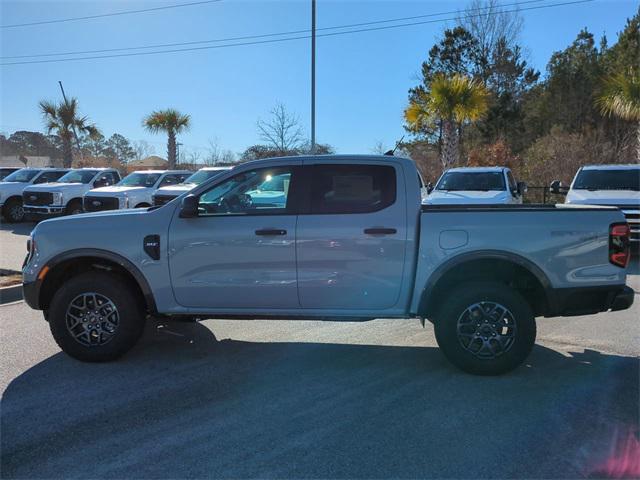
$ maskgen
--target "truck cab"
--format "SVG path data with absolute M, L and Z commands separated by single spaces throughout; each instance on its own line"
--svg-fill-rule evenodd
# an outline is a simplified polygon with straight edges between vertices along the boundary
M 527 186 L 522 182 L 516 182 L 509 168 L 497 166 L 498 167 L 469 167 L 453 168 L 445 171 L 441 176 L 435 186 L 430 192 L 423 203 L 432 205 L 447 204 L 522 204 L 523 196 Z
M 32 185 L 44 184 L 54 182 L 67 173 L 69 169 L 59 168 L 22 168 L 10 174 L 0 182 L 0 210 L 5 221 L 9 223 L 16 223 L 24 220 L 23 198 L 22 195 L 24 189 Z
M 232 168 L 231 166 L 222 166 L 220 167 L 205 167 L 192 174 L 181 183 L 176 185 L 163 186 L 157 189 L 153 194 L 153 205 L 158 206 L 163 205 L 183 194 L 191 190 L 203 182 L 215 177 Z
M 85 193 L 94 188 L 116 184 L 120 179 L 120 174 L 115 168 L 81 168 L 72 169 L 53 183 L 31 186 L 25 188 L 22 195 L 25 214 L 31 218 L 38 220 L 57 216 L 78 214 L 83 212 L 82 198 Z
M 132 172 L 115 185 L 92 189 L 83 196 L 83 203 L 84 211 L 88 212 L 134 208 L 144 208 L 152 205 L 154 192 L 160 187 L 180 184 L 193 173 L 187 170 L 146 170 Z
M 576 174 L 566 195 L 565 203 L 576 205 L 601 205 L 618 207 L 623 213 L 630 227 L 631 234 L 630 239 L 632 246 L 636 249 L 640 248 L 640 165 L 594 165 L 581 167 Z M 554 181 L 551 186 L 552 193 L 562 193 L 562 184 L 558 181 Z

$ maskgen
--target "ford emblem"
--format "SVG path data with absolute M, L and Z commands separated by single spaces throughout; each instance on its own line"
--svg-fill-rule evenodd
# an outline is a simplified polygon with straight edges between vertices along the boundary
M 92 200 L 92 205 L 96 207 L 100 206 L 102 202 L 95 200 L 93 202 Z
M 32 195 L 28 198 L 31 198 L 29 199 L 33 201 L 37 200 L 37 196 Z

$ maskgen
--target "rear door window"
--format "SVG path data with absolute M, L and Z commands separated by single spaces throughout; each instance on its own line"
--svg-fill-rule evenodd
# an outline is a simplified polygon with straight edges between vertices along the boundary
M 393 204 L 396 199 L 396 173 L 394 167 L 386 165 L 360 165 L 356 164 L 346 165 L 332 164 L 328 165 L 311 165 L 311 189 L 310 214 L 342 214 L 365 213 L 379 211 Z
M 44 172 L 34 180 L 33 184 L 49 183 L 57 181 L 60 178 L 67 172 L 65 171 L 48 171 Z

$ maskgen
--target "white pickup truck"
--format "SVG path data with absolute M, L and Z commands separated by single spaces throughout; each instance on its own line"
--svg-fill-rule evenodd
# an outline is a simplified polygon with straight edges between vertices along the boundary
M 184 180 L 184 182 L 177 185 L 173 185 L 162 187 L 157 190 L 153 193 L 153 205 L 158 206 L 163 205 L 194 188 L 198 185 L 232 168 L 229 166 L 222 166 L 220 167 L 207 167 L 200 169 Z
M 54 182 L 67 173 L 69 169 L 59 168 L 23 168 L 6 176 L 0 184 L 0 207 L 4 220 L 8 223 L 15 223 L 23 221 L 24 217 L 23 200 L 22 196 L 24 189 L 32 185 Z
M 83 198 L 84 211 L 88 212 L 134 208 L 142 208 L 151 206 L 153 202 L 153 194 L 159 188 L 166 186 L 180 184 L 194 172 L 186 170 L 149 170 L 132 172 L 115 185 L 111 186 L 98 188 L 88 191 Z
M 245 163 L 197 186 L 187 194 L 160 207 L 93 213 L 41 222 L 32 233 L 23 270 L 23 294 L 30 307 L 43 310 L 55 340 L 66 353 L 85 361 L 108 361 L 123 355 L 137 343 L 148 317 L 203 318 L 309 318 L 318 320 L 359 321 L 377 318 L 417 318 L 434 322 L 437 342 L 448 359 L 467 372 L 498 375 L 514 368 L 526 359 L 536 340 L 536 316 L 554 317 L 626 309 L 633 303 L 634 291 L 625 285 L 629 257 L 628 226 L 621 212 L 615 208 L 586 206 L 454 205 L 420 205 L 420 182 L 413 160 L 386 156 L 326 156 L 274 158 Z
M 617 207 L 623 212 L 630 227 L 631 233 L 630 241 L 634 250 L 640 248 L 640 164 L 632 165 L 594 165 L 581 167 L 576 174 L 566 195 L 565 203 L 576 205 L 604 205 Z M 551 192 L 557 194 L 565 193 L 561 181 L 554 181 L 551 185 Z
M 25 215 L 31 219 L 38 220 L 64 215 L 75 215 L 83 212 L 82 197 L 87 191 L 94 188 L 116 184 L 120 179 L 120 173 L 114 168 L 80 168 L 70 170 L 55 182 L 39 185 L 30 186 L 24 189 L 22 197 Z
M 522 182 L 516 182 L 509 168 L 497 166 L 498 167 L 464 167 L 448 169 L 441 176 L 434 188 L 428 187 L 429 193 L 423 203 L 432 205 L 449 204 L 521 204 L 523 195 L 526 190 L 526 184 Z

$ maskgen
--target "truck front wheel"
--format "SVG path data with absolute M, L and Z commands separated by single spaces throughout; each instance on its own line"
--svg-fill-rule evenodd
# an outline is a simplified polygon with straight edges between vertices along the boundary
M 54 295 L 49 308 L 49 324 L 53 337 L 63 351 L 76 359 L 89 362 L 101 362 L 113 360 L 123 355 L 137 343 L 144 329 L 144 312 L 139 301 L 132 292 L 125 279 L 113 274 L 100 272 L 87 272 L 74 277 L 64 283 Z
M 24 211 L 23 207 L 22 200 L 18 198 L 13 198 L 6 202 L 3 208 L 3 215 L 7 223 L 16 223 L 24 221 Z
M 435 317 L 435 333 L 438 344 L 444 355 L 455 365 L 466 372 L 481 375 L 498 375 L 513 370 L 526 359 L 533 347 L 536 335 L 536 325 L 534 315 L 528 303 L 518 292 L 506 285 L 497 283 L 468 283 L 460 285 L 450 292 Z

